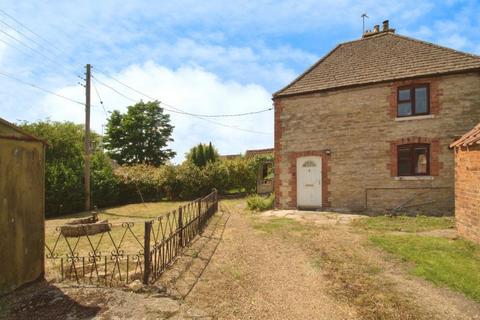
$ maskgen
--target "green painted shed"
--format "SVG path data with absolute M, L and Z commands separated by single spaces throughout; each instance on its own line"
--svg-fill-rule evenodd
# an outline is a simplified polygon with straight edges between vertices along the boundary
M 0 117 L 0 256 L 0 295 L 10 292 L 21 286 L 42 278 L 44 274 L 44 212 L 45 204 L 44 200 L 45 190 L 45 153 L 46 143 Z

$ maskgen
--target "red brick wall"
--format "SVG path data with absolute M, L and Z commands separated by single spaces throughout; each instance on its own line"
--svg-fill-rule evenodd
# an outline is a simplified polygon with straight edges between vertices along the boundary
M 281 153 L 282 155 L 281 148 L 282 126 L 281 118 L 282 110 L 282 106 L 280 100 L 275 100 L 274 103 L 274 178 L 275 207 L 278 208 L 280 199 L 282 195 L 280 190 L 281 176 Z
M 392 141 L 390 141 L 390 148 L 391 162 L 386 166 L 390 171 L 391 176 L 394 177 L 398 175 L 398 167 L 397 146 L 405 144 L 418 143 L 424 143 L 430 145 L 430 176 L 438 176 L 440 171 L 443 167 L 443 163 L 439 161 L 439 154 L 441 153 L 440 140 L 438 139 L 433 139 L 422 137 L 408 137 Z
M 411 85 L 422 84 L 428 84 L 429 88 L 430 114 L 437 115 L 440 113 L 440 97 L 443 96 L 443 90 L 439 88 L 439 78 L 423 78 L 419 79 L 415 79 L 399 81 L 394 82 L 390 83 L 390 94 L 388 98 L 389 104 L 389 108 L 388 113 L 390 118 L 397 118 L 397 100 L 398 88 Z
M 455 165 L 455 208 L 456 224 L 459 235 L 467 239 L 480 243 L 480 146 L 473 146 L 456 150 Z

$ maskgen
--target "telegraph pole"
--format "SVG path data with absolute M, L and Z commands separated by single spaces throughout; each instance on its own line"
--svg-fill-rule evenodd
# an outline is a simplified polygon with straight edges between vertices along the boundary
M 86 90 L 85 115 L 85 137 L 84 141 L 85 145 L 84 170 L 84 182 L 85 204 L 85 210 L 89 211 L 91 207 L 90 186 L 90 100 L 91 78 L 91 65 L 87 63 L 86 68 Z

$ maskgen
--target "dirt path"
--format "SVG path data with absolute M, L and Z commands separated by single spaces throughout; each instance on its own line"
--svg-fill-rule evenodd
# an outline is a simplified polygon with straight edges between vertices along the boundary
M 240 208 L 224 207 L 229 215 L 229 219 L 224 232 L 222 242 L 202 276 L 192 291 L 185 299 L 186 304 L 198 307 L 208 314 L 220 319 L 357 319 L 355 309 L 344 303 L 338 302 L 326 293 L 325 281 L 318 273 L 315 267 L 304 252 L 283 239 L 266 237 L 253 228 L 247 219 L 240 212 Z
M 136 293 L 127 289 L 73 287 L 41 283 L 0 299 L 0 319 L 266 319 L 447 319 L 480 319 L 480 305 L 462 295 L 407 274 L 404 263 L 369 245 L 365 235 L 352 227 L 349 223 L 361 216 L 326 213 L 280 212 L 253 214 L 246 212 L 244 200 L 222 201 L 221 212 L 212 219 L 203 235 L 196 238 L 170 270 L 165 273 L 155 287 Z
M 167 287 L 176 287 L 177 293 L 192 290 L 185 298 L 185 304 L 203 310 L 206 314 L 221 319 L 421 319 L 480 319 L 480 305 L 461 295 L 407 274 L 401 262 L 393 260 L 376 248 L 369 246 L 365 236 L 352 229 L 349 223 L 361 217 L 353 215 L 319 214 L 289 214 L 279 217 L 274 214 L 250 215 L 243 213 L 244 205 L 239 202 L 228 202 L 223 205 L 229 215 L 228 221 L 222 229 L 223 239 L 215 244 L 216 252 L 206 265 L 191 268 L 190 277 L 194 278 L 201 273 L 201 277 L 194 281 L 173 280 Z M 222 235 L 218 233 L 214 238 L 219 239 Z M 185 293 L 177 295 L 182 297 Z

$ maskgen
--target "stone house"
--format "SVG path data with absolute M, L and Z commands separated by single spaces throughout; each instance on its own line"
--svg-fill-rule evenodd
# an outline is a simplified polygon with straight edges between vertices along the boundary
M 386 20 L 381 31 L 377 25 L 373 32 L 365 33 L 361 39 L 340 44 L 291 83 L 273 95 L 275 110 L 275 191 L 277 208 L 320 208 L 343 209 L 351 211 L 381 212 L 385 210 L 422 212 L 428 214 L 452 213 L 454 205 L 454 156 L 449 144 L 480 121 L 480 57 L 396 34 Z
M 463 136 L 458 140 L 450 145 L 455 151 L 455 216 L 457 230 L 459 235 L 465 238 L 476 242 L 480 244 L 480 124 L 479 124 Z

